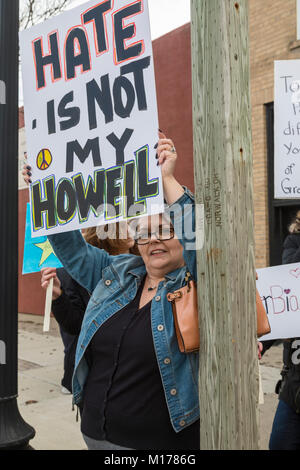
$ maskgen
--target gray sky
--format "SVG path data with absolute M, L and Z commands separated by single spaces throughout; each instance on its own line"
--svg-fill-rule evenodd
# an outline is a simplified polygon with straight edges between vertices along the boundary
M 151 32 L 152 40 L 153 40 L 170 31 L 190 21 L 190 0 L 148 0 L 150 16 Z M 85 0 L 74 0 L 71 4 L 70 8 L 87 2 Z

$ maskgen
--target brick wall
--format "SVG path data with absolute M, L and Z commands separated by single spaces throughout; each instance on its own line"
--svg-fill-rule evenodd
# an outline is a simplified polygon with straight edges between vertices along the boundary
M 256 267 L 264 267 L 269 265 L 269 237 L 268 198 L 267 151 L 265 104 L 272 102 L 274 98 L 274 60 L 300 59 L 300 42 L 296 42 L 296 0 L 249 0 L 250 47 L 251 77 L 252 121 L 254 173 L 255 236 L 256 248 Z

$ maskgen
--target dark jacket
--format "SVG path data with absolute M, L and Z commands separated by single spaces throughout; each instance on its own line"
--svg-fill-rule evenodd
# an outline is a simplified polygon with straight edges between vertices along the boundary
M 288 404 L 295 412 L 300 414 L 300 364 L 296 364 L 294 359 L 297 354 L 297 338 L 285 340 L 283 344 L 283 358 L 284 366 L 281 373 L 283 378 L 278 398 Z M 282 264 L 290 264 L 300 262 L 300 234 L 295 233 L 288 235 L 283 244 Z
M 88 302 L 90 298 L 90 294 L 69 275 L 65 269 L 61 268 L 57 270 L 57 275 L 61 283 L 62 295 L 57 299 L 52 302 L 52 312 L 57 321 L 64 331 L 69 334 L 78 336 L 80 332 L 82 322 Z

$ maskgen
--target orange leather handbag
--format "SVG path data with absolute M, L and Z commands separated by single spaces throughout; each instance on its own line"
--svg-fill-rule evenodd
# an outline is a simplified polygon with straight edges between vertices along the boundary
M 167 296 L 168 301 L 172 303 L 172 308 L 175 328 L 179 349 L 183 353 L 190 353 L 199 350 L 200 341 L 197 299 L 197 289 L 195 281 L 191 279 L 191 274 L 187 271 L 185 279 L 186 285 L 172 293 L 168 293 Z
M 256 288 L 256 298 L 257 320 L 257 337 L 259 338 L 271 332 L 271 328 L 269 322 L 268 317 L 260 297 L 258 290 Z M 256 279 L 258 279 L 257 273 L 256 275 Z
M 168 293 L 167 296 L 168 301 L 172 304 L 172 309 L 174 320 L 175 330 L 177 338 L 179 349 L 182 353 L 190 353 L 199 350 L 200 342 L 197 297 L 197 289 L 195 281 L 191 279 L 191 275 L 188 271 L 185 277 L 186 285 L 172 293 Z M 258 338 L 271 332 L 269 321 L 264 307 L 257 289 L 256 290 L 257 327 L 257 336 Z M 256 274 L 256 279 L 258 278 Z

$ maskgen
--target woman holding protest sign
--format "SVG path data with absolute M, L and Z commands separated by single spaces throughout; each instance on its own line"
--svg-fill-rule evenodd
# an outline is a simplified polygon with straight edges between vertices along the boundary
M 75 371 L 73 379 L 74 404 L 82 406 L 81 429 L 89 449 L 199 449 L 198 358 L 197 349 L 192 352 L 181 352 L 176 334 L 171 304 L 166 295 L 176 292 L 186 285 L 190 286 L 190 276 L 196 277 L 196 261 L 194 247 L 194 205 L 193 196 L 176 181 L 174 174 L 177 155 L 172 141 L 161 134 L 157 149 L 157 163 L 161 165 L 165 198 L 169 206 L 166 215 L 144 217 L 136 221 L 134 237 L 141 256 L 126 255 L 112 256 L 85 243 L 79 231 L 48 236 L 57 255 L 71 276 L 92 294 L 83 322 L 77 348 Z M 184 218 L 185 231 L 180 240 L 176 237 Z M 44 287 L 54 274 L 44 276 Z
M 300 338 L 284 340 L 283 345 L 283 359 L 284 365 L 281 374 L 283 379 L 276 385 L 276 391 L 279 395 L 279 402 L 274 420 L 269 444 L 270 450 L 300 450 L 300 355 L 299 351 L 300 343 Z M 289 234 L 284 241 L 282 259 L 283 264 L 290 264 L 300 262 L 300 210 L 298 210 L 292 222 L 289 227 Z

